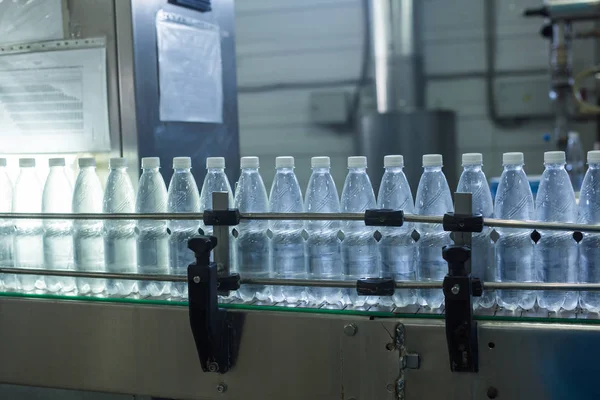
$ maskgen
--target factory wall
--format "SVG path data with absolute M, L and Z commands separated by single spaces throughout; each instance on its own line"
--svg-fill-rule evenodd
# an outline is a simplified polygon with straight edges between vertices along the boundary
M 320 90 L 353 92 L 360 73 L 363 30 L 361 0 L 305 0 L 301 2 L 274 0 L 237 0 L 236 5 L 236 28 L 241 154 L 261 156 L 262 174 L 268 186 L 272 179 L 275 156 L 292 155 L 296 157 L 297 175 L 304 188 L 310 175 L 309 158 L 316 155 L 329 155 L 332 159 L 332 170 L 337 183 L 341 186 L 346 172 L 346 157 L 354 154 L 351 130 L 336 130 L 310 123 L 310 94 Z M 542 170 L 543 151 L 552 148 L 552 144 L 544 141 L 544 134 L 552 131 L 552 121 L 527 123 L 515 128 L 505 129 L 495 126 L 487 116 L 485 82 L 484 0 L 424 0 L 424 54 L 427 79 L 427 106 L 454 109 L 458 115 L 458 152 L 483 152 L 485 169 L 489 177 L 499 175 L 501 171 L 501 153 L 508 151 L 524 151 L 526 159 L 526 169 L 531 174 L 539 174 Z M 541 5 L 539 0 L 497 1 L 496 62 L 497 77 L 515 85 L 547 82 L 548 42 L 539 36 L 542 19 L 522 18 L 522 9 Z M 574 63 L 576 68 L 593 63 L 593 41 L 577 42 Z M 590 149 L 594 140 L 596 124 L 588 123 L 576 127 L 581 133 L 586 150 Z M 382 168 L 382 160 L 368 160 L 371 168 Z M 514 99 L 509 91 L 506 102 L 513 103 L 523 99 Z M 516 76 L 528 71 L 538 71 L 536 75 Z

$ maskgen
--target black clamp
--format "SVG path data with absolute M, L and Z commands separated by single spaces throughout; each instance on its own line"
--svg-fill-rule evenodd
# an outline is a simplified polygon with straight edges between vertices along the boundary
M 464 214 L 446 213 L 443 217 L 443 227 L 444 231 L 455 232 L 468 232 L 475 233 L 482 232 L 484 227 L 484 222 L 482 214 Z
M 478 372 L 478 352 L 476 323 L 473 319 L 472 295 L 478 297 L 482 295 L 483 289 L 481 281 L 477 278 L 472 278 L 467 272 L 465 264 L 470 257 L 472 251 L 466 246 L 451 245 L 443 247 L 443 257 L 448 263 L 449 270 L 443 281 L 443 290 L 445 297 L 445 310 L 446 336 L 449 353 L 451 370 L 455 372 Z
M 390 296 L 394 295 L 395 289 L 395 280 L 392 278 L 364 278 L 357 280 L 356 288 L 358 295 L 363 296 Z
M 204 210 L 203 217 L 203 221 L 204 225 L 209 226 L 234 226 L 240 224 L 240 214 L 238 209 L 218 210 L 208 209 Z
M 364 220 L 366 226 L 377 226 L 400 227 L 404 224 L 404 213 L 402 210 L 382 209 L 370 209 L 365 211 Z
M 188 266 L 189 315 L 191 328 L 203 371 L 224 373 L 231 369 L 235 361 L 239 344 L 240 321 L 236 320 L 236 316 L 218 307 L 218 289 L 237 290 L 240 286 L 240 278 L 238 274 L 231 274 L 227 276 L 218 277 L 216 263 L 210 261 L 210 253 L 217 244 L 217 239 L 212 236 L 195 236 L 188 241 L 188 248 L 195 252 L 196 262 Z

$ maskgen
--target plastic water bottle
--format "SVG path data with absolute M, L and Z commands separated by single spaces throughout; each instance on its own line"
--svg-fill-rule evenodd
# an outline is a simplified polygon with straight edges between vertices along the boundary
M 14 252 L 14 263 L 16 268 L 42 269 L 44 264 L 43 243 L 43 229 L 42 222 L 37 219 L 20 219 L 15 221 Z M 42 189 L 35 170 L 35 158 L 21 158 L 19 161 L 20 171 L 13 194 L 12 211 L 18 213 L 41 213 Z M 18 275 L 18 282 L 21 290 L 28 292 L 45 288 L 43 277 L 31 275 Z
M 568 140 L 566 150 L 566 168 L 575 191 L 580 191 L 585 172 L 584 159 L 584 153 L 578 132 L 568 132 Z
M 207 173 L 205 177 L 200 196 L 200 211 L 204 213 L 204 210 L 213 208 L 212 197 L 213 192 L 227 192 L 229 195 L 229 207 L 233 207 L 234 200 L 232 190 L 229 181 L 225 172 L 225 159 L 222 157 L 208 157 L 206 160 Z M 205 235 L 213 235 L 213 226 L 205 226 L 201 221 L 200 226 Z
M 15 229 L 13 220 L 8 219 L 0 220 L 0 266 L 11 268 L 14 266 L 13 253 L 13 247 L 14 233 Z M 8 175 L 6 166 L 7 162 L 5 158 L 0 158 L 0 212 L 7 213 L 12 212 L 12 202 L 13 190 L 12 183 Z M 0 285 L 6 289 L 10 290 L 14 290 L 18 288 L 16 275 L 12 274 L 0 274 Z
M 392 277 L 396 280 L 409 281 L 416 281 L 415 254 L 416 250 L 414 241 L 411 235 L 414 228 L 412 223 L 406 223 L 401 227 L 380 227 L 379 231 L 382 235 L 379 245 L 382 273 L 383 277 Z M 385 171 L 380 184 L 378 196 L 378 208 L 400 210 L 410 214 L 414 213 L 414 203 L 410 186 L 403 171 L 404 160 L 402 155 L 388 155 L 383 158 Z M 391 300 L 398 307 L 403 307 L 417 303 L 417 295 L 414 289 L 397 290 Z M 383 299 L 384 304 L 389 303 Z
M 582 184 L 579 200 L 578 213 L 578 223 L 596 225 L 600 224 L 600 199 L 598 196 L 600 193 L 600 151 L 590 151 L 587 155 L 587 159 L 589 167 Z M 580 282 L 585 283 L 600 283 L 600 234 L 594 233 L 584 233 L 584 237 L 579 244 L 579 260 Z M 580 302 L 582 307 L 593 312 L 600 312 L 600 292 L 581 292 Z
M 74 220 L 73 225 L 74 270 L 82 272 L 105 272 L 103 225 L 102 220 Z M 102 213 L 103 191 L 102 186 L 96 172 L 96 163 L 94 158 L 82 158 L 78 159 L 79 172 L 75 183 L 72 204 L 72 213 Z M 78 293 L 83 294 L 98 294 L 104 292 L 106 285 L 106 281 L 102 279 L 76 278 Z
M 524 162 L 523 153 L 517 152 L 503 153 L 503 162 L 504 170 L 501 176 L 495 199 L 495 217 L 501 219 L 509 219 L 525 221 L 531 221 L 534 217 L 534 200 L 529 182 L 523 168 Z M 537 282 L 534 263 L 534 244 L 531 238 L 531 231 L 523 229 L 503 228 L 496 228 L 499 238 L 495 245 L 495 252 L 497 279 L 502 282 Z M 531 291 L 499 290 L 497 294 L 498 304 L 506 309 L 513 311 L 520 307 L 524 309 L 530 309 L 534 307 L 536 299 L 536 293 Z
M 73 255 L 72 220 L 43 220 L 44 232 L 43 240 L 44 250 L 44 260 L 46 268 L 52 270 L 74 270 Z M 71 201 L 73 190 L 65 169 L 65 158 L 49 158 L 49 164 L 50 170 L 44 187 L 42 201 L 42 213 L 71 213 L 72 209 Z M 75 279 L 68 277 L 55 277 L 49 276 L 45 278 L 47 290 L 51 292 L 63 291 L 68 292 L 75 290 Z
M 568 174 L 565 169 L 565 153 L 560 151 L 551 151 L 544 153 L 544 160 L 545 170 L 542 176 L 539 189 L 536 198 L 536 220 L 544 222 L 552 222 L 575 223 L 577 216 L 577 208 L 574 192 Z M 536 268 L 539 278 L 543 282 L 576 283 L 578 278 L 577 273 L 578 249 L 577 244 L 572 236 L 572 232 L 550 231 L 540 231 L 541 238 L 535 247 L 535 256 Z M 572 310 L 576 308 L 578 301 L 578 292 L 541 291 L 538 295 L 538 305 L 553 312 L 561 309 Z
M 104 225 L 105 261 L 107 272 L 120 273 L 137 273 L 137 248 L 135 228 L 136 224 L 134 220 L 105 220 Z M 127 171 L 127 160 L 123 158 L 110 158 L 109 163 L 110 171 L 107 182 L 103 202 L 103 213 L 135 213 L 135 193 Z M 136 280 L 108 280 L 107 285 L 108 294 L 125 296 L 129 295 L 137 290 Z
M 489 218 L 493 217 L 493 201 L 487 179 L 482 169 L 483 163 L 482 154 L 478 153 L 466 153 L 462 155 L 462 164 L 464 169 L 460 177 L 457 189 L 457 192 L 468 193 L 472 193 L 472 212 L 475 214 L 480 214 L 485 218 Z M 473 276 L 481 279 L 485 282 L 491 282 L 496 281 L 496 277 L 492 242 L 490 236 L 491 230 L 486 226 L 482 232 L 472 234 L 471 253 L 471 272 Z M 474 298 L 474 305 L 483 308 L 490 308 L 494 306 L 496 302 L 496 296 L 495 292 L 486 290 L 480 298 Z
M 267 235 L 268 222 L 259 220 L 247 220 L 242 222 L 235 228 L 237 235 L 235 242 L 237 261 L 237 269 L 242 277 L 255 278 L 267 278 L 270 274 L 269 239 Z M 262 178 L 259 173 L 259 157 L 241 157 L 241 175 L 237 184 L 234 202 L 235 207 L 242 213 L 263 212 L 269 212 L 269 205 L 266 190 Z M 249 301 L 255 298 L 259 300 L 267 300 L 270 295 L 270 291 L 267 287 L 258 285 L 242 285 L 238 292 L 242 300 Z
M 144 274 L 168 274 L 169 268 L 169 251 L 167 224 L 167 220 L 138 220 L 137 224 L 138 234 L 137 238 L 138 272 Z M 167 189 L 162 176 L 159 171 L 161 160 L 157 157 L 150 157 L 141 159 L 142 173 L 139 181 L 135 207 L 136 213 L 167 213 Z M 140 281 L 138 284 L 140 296 L 160 296 L 167 291 L 168 286 L 165 282 L 153 281 Z
M 340 249 L 340 242 L 338 236 L 340 225 L 339 221 L 323 221 L 311 220 L 306 222 L 306 229 L 308 237 L 305 243 L 305 251 L 308 269 L 311 279 L 332 280 L 338 280 L 342 278 L 342 267 Z M 340 213 L 340 204 L 337 189 L 330 172 L 330 157 L 311 157 L 312 173 L 306 190 L 305 209 L 307 213 Z M 318 304 L 324 303 L 333 304 L 340 304 L 342 300 L 342 293 L 340 289 L 326 288 L 308 288 L 309 301 Z
M 173 160 L 173 167 L 174 171 L 169 186 L 167 208 L 169 213 L 200 213 L 200 199 L 197 184 L 191 172 L 191 159 L 188 157 L 175 157 Z M 188 239 L 198 234 L 199 222 L 195 220 L 173 220 L 168 223 L 170 232 L 169 241 L 169 249 L 171 274 L 180 275 L 186 275 L 188 265 L 195 261 L 194 253 L 187 247 Z M 173 283 L 171 286 L 171 295 L 178 297 L 187 297 L 187 283 Z
M 424 171 L 420 179 L 415 204 L 415 211 L 416 215 L 441 216 L 448 212 L 453 212 L 452 198 L 446 178 L 442 171 L 443 161 L 442 155 L 436 154 L 427 154 L 422 157 Z M 447 262 L 442 258 L 442 247 L 451 244 L 449 232 L 445 232 L 440 224 L 418 224 L 417 229 L 420 235 L 417 244 L 417 276 L 420 281 L 442 281 L 448 270 Z M 442 290 L 438 289 L 424 289 L 419 291 L 419 304 L 434 309 L 438 308 L 442 305 L 444 298 Z
M 282 221 L 270 221 L 269 225 L 272 235 L 270 243 L 271 264 L 275 278 L 286 279 L 305 279 L 307 274 L 304 253 L 304 239 L 302 235 L 304 226 L 303 221 L 284 220 Z M 302 193 L 297 179 L 294 173 L 294 157 L 276 157 L 276 171 L 269 197 L 269 208 L 272 213 L 299 213 L 304 211 Z M 280 302 L 285 300 L 290 303 L 306 300 L 305 288 L 300 287 L 280 286 L 272 288 L 272 296 L 274 301 Z
M 346 221 L 342 223 L 344 238 L 341 244 L 344 279 L 353 280 L 368 277 L 379 277 L 381 273 L 377 243 L 374 236 L 375 231 L 372 227 L 367 227 L 363 221 Z M 367 166 L 367 158 L 362 156 L 348 157 L 348 170 L 341 197 L 341 213 L 361 213 L 368 209 L 376 209 L 376 200 L 370 180 L 366 172 Z M 343 290 L 345 303 L 351 303 L 358 307 L 366 304 L 376 304 L 380 299 L 375 296 L 358 296 L 355 289 Z

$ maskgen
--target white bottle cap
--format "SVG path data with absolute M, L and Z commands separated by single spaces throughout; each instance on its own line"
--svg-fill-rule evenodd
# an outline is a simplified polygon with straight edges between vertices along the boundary
M 402 155 L 388 155 L 384 156 L 384 168 L 393 167 L 403 167 L 404 165 L 404 160 Z
M 143 157 L 141 161 L 141 165 L 142 169 L 156 168 L 160 168 L 160 158 L 158 157 Z
M 64 166 L 65 166 L 65 159 L 63 158 L 50 158 L 49 161 L 49 167 Z
M 5 158 L 0 158 L 0 167 L 5 167 L 7 164 L 7 159 Z
M 311 168 L 330 168 L 330 158 L 327 156 L 319 156 L 317 157 L 312 157 L 311 160 Z
M 33 158 L 20 158 L 19 161 L 19 167 L 35 167 L 36 163 L 35 159 Z
M 522 152 L 506 152 L 508 153 L 503 153 L 503 155 L 502 159 L 503 165 L 507 165 L 522 164 L 524 163 L 524 156 Z
M 279 156 L 281 157 L 276 157 L 276 168 L 294 168 L 294 157 L 288 156 Z
M 225 168 L 225 158 L 223 157 L 208 157 L 206 160 L 206 167 L 207 169 L 212 168 Z
M 249 156 L 247 157 L 242 157 L 240 163 L 241 168 L 259 168 L 259 157 Z
M 462 165 L 478 165 L 482 164 L 483 160 L 482 154 L 480 153 L 464 153 L 462 156 Z
M 422 156 L 422 159 L 423 167 L 440 166 L 444 165 L 443 164 L 443 156 L 440 154 L 427 154 Z
M 187 169 L 191 168 L 191 158 L 189 157 L 174 157 L 173 160 L 173 169 Z
M 116 158 L 110 158 L 109 161 L 109 168 L 122 168 L 127 167 L 127 159 L 125 158 L 120 157 Z
M 549 151 L 544 153 L 544 163 L 556 164 L 557 163 L 565 163 L 566 159 L 565 152 L 563 151 Z
M 572 131 L 568 133 L 568 138 L 571 139 L 578 139 L 579 137 L 579 133 L 577 132 Z
M 350 156 L 352 157 L 348 157 L 348 168 L 367 168 L 367 158 L 364 156 Z
M 82 158 L 78 159 L 78 165 L 80 168 L 87 167 L 94 167 L 96 166 L 96 162 L 95 158 L 87 157 L 86 158 Z
M 588 151 L 587 156 L 587 160 L 588 164 L 595 163 L 600 163 L 600 150 L 595 150 L 591 151 Z

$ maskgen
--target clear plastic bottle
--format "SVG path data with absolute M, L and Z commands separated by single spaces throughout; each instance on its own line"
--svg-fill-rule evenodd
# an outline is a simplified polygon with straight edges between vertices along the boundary
M 222 157 L 208 157 L 206 160 L 207 173 L 204 180 L 200 196 L 200 211 L 202 212 L 207 209 L 212 209 L 212 192 L 227 192 L 229 195 L 229 207 L 233 207 L 234 200 L 233 197 L 233 193 L 229 181 L 225 172 L 225 159 Z M 205 226 L 201 221 L 200 226 L 205 235 L 212 235 L 213 231 L 213 226 Z
M 237 261 L 237 270 L 242 277 L 255 278 L 265 278 L 270 276 L 270 270 L 269 239 L 267 235 L 268 222 L 260 220 L 247 220 L 242 222 L 235 228 L 237 235 L 235 242 Z M 235 207 L 242 213 L 261 212 L 269 212 L 269 206 L 267 194 L 262 178 L 259 173 L 259 157 L 241 157 L 241 174 L 237 184 L 234 202 Z M 242 300 L 249 301 L 255 298 L 259 300 L 267 300 L 271 294 L 268 287 L 256 285 L 242 285 L 238 292 Z
M 168 190 L 168 197 L 167 208 L 169 213 L 200 213 L 200 198 L 198 188 L 195 180 L 191 172 L 191 159 L 188 157 L 175 157 L 173 160 L 173 166 L 174 172 L 171 179 Z M 169 249 L 171 274 L 180 275 L 187 275 L 187 269 L 188 265 L 195 261 L 194 253 L 187 247 L 188 239 L 198 234 L 199 225 L 199 221 L 195 220 L 173 220 L 168 223 L 170 232 L 169 241 Z M 171 286 L 171 295 L 177 297 L 187 297 L 187 283 L 173 283 Z
M 167 220 L 138 220 L 137 225 L 138 232 L 137 241 L 138 271 L 142 274 L 169 274 L 169 251 L 167 224 Z M 157 157 L 149 157 L 141 159 L 142 174 L 139 181 L 135 207 L 136 213 L 167 213 L 167 189 L 162 176 L 159 171 L 161 160 Z M 168 286 L 165 282 L 151 281 L 140 281 L 138 284 L 140 296 L 160 296 L 168 291 Z
M 340 221 L 325 221 L 311 220 L 306 222 L 306 229 L 308 236 L 305 245 L 305 250 L 309 275 L 312 279 L 333 280 L 342 279 L 342 266 L 338 233 L 340 229 Z M 305 209 L 307 213 L 340 213 L 340 204 L 337 189 L 330 172 L 330 157 L 312 157 L 311 161 L 312 173 L 306 190 Z M 339 289 L 327 288 L 308 288 L 309 300 L 313 303 L 341 304 L 342 298 L 342 293 Z
M 107 272 L 120 273 L 137 273 L 137 257 L 136 224 L 134 220 L 105 220 L 104 226 L 105 262 Z M 127 160 L 123 158 L 110 158 L 109 163 L 110 172 L 107 181 L 103 202 L 103 213 L 135 213 L 135 193 L 127 169 Z M 137 282 L 132 280 L 108 280 L 107 285 L 107 292 L 111 295 L 127 296 L 137 291 Z
M 503 153 L 503 164 L 504 170 L 501 176 L 495 199 L 495 218 L 531 221 L 534 217 L 534 200 L 529 182 L 523 168 L 524 162 L 523 153 L 517 152 Z M 497 279 L 502 282 L 537 282 L 534 263 L 534 244 L 531 238 L 531 231 L 523 229 L 503 228 L 496 228 L 499 238 L 495 245 L 495 254 Z M 530 309 L 534 307 L 537 294 L 533 291 L 501 290 L 497 292 L 497 303 L 504 308 L 513 311 L 519 308 Z
M 585 172 L 584 159 L 584 153 L 579 134 L 576 132 L 569 132 L 566 150 L 566 169 L 575 191 L 580 191 Z
M 578 223 L 596 225 L 600 224 L 600 151 L 588 151 L 587 158 L 589 167 L 582 184 L 578 208 Z M 585 283 L 600 283 L 600 234 L 594 233 L 584 233 L 583 239 L 579 244 L 579 260 L 580 282 Z M 581 292 L 580 303 L 582 308 L 592 312 L 600 312 L 600 292 Z
M 401 227 L 380 227 L 379 231 L 382 235 L 379 245 L 382 273 L 383 277 L 392 277 L 396 280 L 411 281 L 416 281 L 415 254 L 416 250 L 414 241 L 411 235 L 414 228 L 412 223 L 406 223 Z M 378 196 L 378 208 L 400 210 L 410 214 L 414 213 L 414 203 L 412 193 L 407 179 L 403 171 L 404 160 L 402 155 L 388 155 L 383 158 L 385 171 L 380 184 Z M 403 307 L 417 303 L 416 289 L 407 290 L 397 290 L 389 303 L 394 303 L 397 307 Z M 389 302 L 385 298 L 381 300 L 385 305 Z
M 561 151 L 552 151 L 544 153 L 544 160 L 545 170 L 542 176 L 539 189 L 536 198 L 536 221 L 574 223 L 577 217 L 577 208 L 574 192 L 568 174 L 565 169 L 565 153 Z M 541 237 L 535 247 L 535 257 L 536 269 L 539 279 L 543 282 L 576 283 L 578 278 L 577 273 L 578 249 L 576 241 L 572 237 L 573 232 L 547 231 L 540 231 Z M 578 303 L 578 292 L 541 291 L 538 295 L 538 303 L 540 307 L 552 311 L 557 311 L 561 309 L 570 310 L 575 309 Z
M 493 202 L 490 189 L 485 175 L 482 169 L 483 162 L 481 153 L 466 153 L 462 155 L 463 171 L 458 182 L 457 192 L 468 193 L 472 193 L 472 213 L 480 214 L 485 218 L 489 218 L 493 217 Z M 472 234 L 471 272 L 473 276 L 481 279 L 485 282 L 492 282 L 496 280 L 493 248 L 490 236 L 491 230 L 486 226 L 482 232 Z M 494 306 L 496 302 L 496 296 L 495 292 L 486 290 L 481 297 L 474 298 L 474 306 L 484 308 L 490 308 Z
M 365 226 L 364 221 L 346 221 L 341 224 L 344 237 L 341 245 L 344 279 L 355 280 L 367 277 L 379 277 L 381 273 L 377 243 L 374 236 L 375 229 Z M 341 196 L 341 213 L 361 213 L 368 209 L 373 209 L 377 206 L 371 182 L 366 172 L 367 166 L 367 158 L 362 156 L 348 157 L 348 170 Z M 343 290 L 345 303 L 360 306 L 367 304 L 376 304 L 380 299 L 375 296 L 358 296 L 355 289 Z
M 44 260 L 47 270 L 74 270 L 73 253 L 72 220 L 43 220 L 44 232 L 43 240 L 44 250 Z M 65 158 L 49 158 L 49 164 L 50 170 L 44 186 L 42 201 L 42 213 L 71 213 L 72 209 L 71 201 L 73 190 L 65 169 Z M 75 290 L 75 279 L 70 277 L 56 277 L 48 276 L 45 278 L 47 290 L 51 292 L 61 291 L 67 293 Z
M 206 162 L 207 172 L 203 183 L 200 195 L 200 212 L 213 208 L 213 192 L 228 192 L 228 207 L 232 208 L 234 205 L 233 193 L 229 181 L 225 172 L 225 159 L 222 157 L 207 157 Z M 231 270 L 235 270 L 235 247 L 233 243 L 233 238 L 230 233 L 229 242 L 230 246 L 229 257 Z M 200 228 L 205 235 L 213 235 L 213 227 L 205 225 L 200 220 Z M 227 297 L 232 298 L 237 297 L 237 292 L 233 292 Z M 214 261 L 214 251 L 211 255 L 211 261 Z
M 0 266 L 11 268 L 14 266 L 13 253 L 13 243 L 15 230 L 13 220 L 5 219 L 0 220 Z M 7 162 L 5 158 L 0 158 L 0 212 L 7 213 L 12 212 L 12 204 L 13 188 L 12 183 L 8 175 L 6 166 Z M 0 274 L 0 286 L 8 290 L 14 290 L 18 288 L 16 275 L 12 274 Z
M 286 279 L 305 279 L 307 275 L 304 253 L 304 239 L 302 235 L 304 226 L 303 221 L 275 221 L 269 221 L 269 225 L 272 235 L 270 243 L 271 264 L 275 278 Z M 304 211 L 302 195 L 300 187 L 294 171 L 294 157 L 276 157 L 276 171 L 269 197 L 269 208 L 271 212 L 280 213 L 298 213 Z M 285 301 L 292 303 L 306 300 L 306 291 L 303 287 L 280 286 L 272 288 L 272 297 L 274 301 Z
M 43 226 L 41 220 L 27 219 L 15 220 L 14 253 L 14 263 L 16 268 L 23 268 L 40 269 L 44 267 L 43 241 Z M 14 213 L 40 213 L 42 202 L 42 189 L 35 170 L 35 158 L 21 158 L 19 161 L 20 171 L 13 194 L 12 209 Z M 31 275 L 18 275 L 18 281 L 20 289 L 27 292 L 45 288 L 44 277 Z
M 442 171 L 443 161 L 442 155 L 436 154 L 427 154 L 422 157 L 424 171 L 420 179 L 415 204 L 415 211 L 416 215 L 441 216 L 448 212 L 453 212 L 452 198 L 446 178 Z M 417 229 L 420 235 L 417 244 L 417 276 L 420 281 L 442 281 L 448 270 L 447 262 L 442 258 L 442 247 L 451 244 L 449 232 L 445 232 L 440 224 L 418 224 Z M 443 304 L 444 296 L 442 291 L 438 289 L 424 289 L 419 291 L 419 304 L 434 309 L 438 308 Z
M 74 220 L 73 225 L 74 266 L 76 271 L 85 272 L 105 272 L 103 225 L 102 220 Z M 94 158 L 80 158 L 78 162 L 79 170 L 75 184 L 72 202 L 72 213 L 102 213 L 103 191 L 102 186 L 96 172 L 96 163 Z M 78 293 L 83 294 L 100 294 L 106 289 L 106 281 L 102 279 L 76 278 Z

